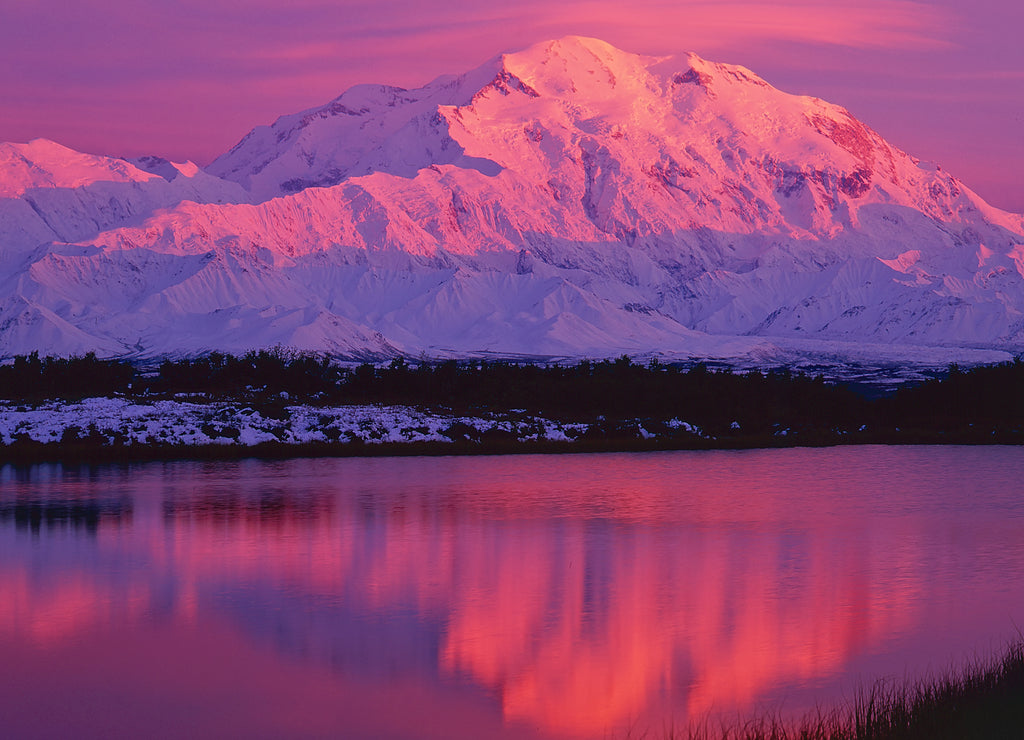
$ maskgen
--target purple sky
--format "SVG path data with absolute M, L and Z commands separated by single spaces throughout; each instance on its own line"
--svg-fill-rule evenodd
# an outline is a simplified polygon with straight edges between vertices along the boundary
M 42 136 L 84 151 L 128 156 L 149 153 L 207 164 L 256 125 L 328 101 L 353 84 L 370 81 L 416 87 L 441 74 L 462 72 L 503 51 L 514 51 L 536 41 L 572 34 L 596 36 L 629 51 L 658 54 L 692 51 L 712 60 L 744 64 L 784 91 L 815 95 L 843 105 L 896 145 L 921 158 L 936 161 L 998 207 L 1024 212 L 1024 4 L 1019 0 L 845 0 L 722 1 L 634 0 L 629 4 L 599 0 L 524 0 L 512 3 L 487 0 L 0 0 L 0 141 L 25 141 Z

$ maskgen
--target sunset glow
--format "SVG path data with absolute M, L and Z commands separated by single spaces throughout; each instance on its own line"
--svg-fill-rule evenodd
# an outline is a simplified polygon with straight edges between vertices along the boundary
M 629 51 L 658 55 L 692 50 L 707 58 L 749 66 L 782 90 L 815 95 L 844 105 L 894 143 L 920 157 L 939 162 L 995 205 L 1024 212 L 1024 185 L 1018 175 L 1024 164 L 1024 50 L 1016 37 L 1024 18 L 1020 3 L 992 0 L 986 2 L 861 0 L 839 4 L 815 0 L 725 2 L 645 0 L 625 8 L 618 3 L 578 0 L 553 5 L 534 1 L 503 6 L 472 0 L 453 3 L 411 3 L 407 0 L 281 3 L 260 0 L 240 5 L 223 0 L 174 2 L 9 2 L 0 25 L 0 61 L 8 72 L 0 82 L 0 140 L 25 141 L 44 136 L 81 151 L 119 155 L 153 154 L 205 164 L 239 140 L 252 126 L 328 101 L 358 82 L 418 86 L 438 75 L 469 69 L 500 52 L 521 49 L 539 40 L 573 34 L 596 36 Z
M 49 649 L 59 649 L 118 619 L 134 623 L 156 610 L 185 625 L 222 618 L 216 584 L 231 584 L 307 604 L 345 596 L 348 606 L 369 616 L 413 608 L 420 619 L 445 625 L 437 659 L 441 673 L 466 677 L 500 695 L 504 719 L 586 738 L 674 706 L 696 718 L 714 709 L 746 710 L 779 684 L 826 679 L 859 651 L 920 619 L 913 606 L 917 591 L 927 588 L 928 564 L 914 551 L 885 567 L 904 574 L 900 581 L 834 578 L 835 573 L 867 573 L 881 569 L 871 554 L 816 538 L 797 545 L 810 559 L 787 599 L 780 599 L 776 586 L 787 570 L 785 544 L 767 536 L 750 540 L 710 537 L 695 530 L 684 540 L 670 540 L 643 526 L 626 534 L 576 525 L 551 527 L 539 536 L 515 525 L 439 518 L 432 512 L 379 511 L 379 524 L 360 527 L 355 508 L 315 519 L 234 509 L 230 518 L 186 509 L 165 519 L 165 528 L 132 533 L 111 522 L 97 531 L 99 557 L 153 563 L 154 571 L 145 578 L 140 570 L 118 585 L 96 581 L 85 570 L 71 571 L 52 587 L 33 587 L 25 570 L 0 568 L 0 635 L 25 639 Z M 282 646 L 301 638 L 313 655 L 329 656 L 350 639 L 325 628 L 303 637 L 301 609 L 275 629 Z
M 498 715 L 486 721 L 568 738 L 601 736 L 612 728 L 749 711 L 787 696 L 787 708 L 798 710 L 802 690 L 831 685 L 902 635 L 937 630 L 976 614 L 968 603 L 934 623 L 926 605 L 946 592 L 969 587 L 983 594 L 1000 586 L 976 567 L 986 548 L 1001 550 L 1006 567 L 1024 568 L 1013 523 L 987 529 L 987 545 L 970 538 L 972 554 L 957 566 L 937 556 L 927 513 L 900 498 L 901 485 L 968 486 L 952 469 L 926 469 L 915 455 L 904 455 L 886 493 L 873 480 L 878 470 L 849 460 L 835 476 L 816 480 L 815 455 L 807 450 L 789 464 L 759 467 L 756 458 L 651 456 L 595 465 L 586 455 L 561 462 L 537 459 L 529 476 L 516 458 L 491 458 L 483 480 L 462 460 L 429 463 L 444 486 L 415 482 L 410 461 L 296 462 L 289 468 L 247 462 L 233 468 L 246 488 L 232 492 L 197 468 L 174 468 L 175 487 L 164 491 L 158 470 L 101 486 L 84 479 L 71 490 L 96 529 L 43 519 L 39 536 L 53 545 L 49 563 L 62 571 L 38 570 L 26 560 L 33 534 L 8 524 L 0 575 L 0 657 L 22 644 L 47 655 L 75 654 L 78 645 L 113 640 L 111 624 L 144 635 L 153 621 L 171 626 L 187 646 L 209 630 L 232 635 L 225 644 L 241 665 L 268 663 L 267 674 L 245 690 L 274 693 L 276 661 L 321 676 L 318 695 L 363 695 L 363 709 L 344 709 L 353 728 L 371 705 L 408 704 L 441 737 L 474 736 L 472 691 L 494 698 Z M 449 701 L 460 707 L 448 720 L 434 715 L 431 707 Z M 211 690 L 235 679 L 227 668 L 206 680 Z M 883 507 L 869 518 L 852 491 Z M 186 666 L 164 657 L 170 676 Z M 33 483 L 44 496 L 49 486 L 43 476 Z M 304 718 L 314 726 L 328 714 Z M 201 664 L 200 653 L 181 659 Z M 145 643 L 143 652 L 167 649 Z

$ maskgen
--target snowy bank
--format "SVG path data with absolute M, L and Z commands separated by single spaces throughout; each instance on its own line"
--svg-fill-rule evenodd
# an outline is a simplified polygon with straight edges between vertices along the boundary
M 143 402 L 118 397 L 112 398 L 90 398 L 75 402 L 52 401 L 33 406 L 0 402 L 0 444 L 6 446 L 27 441 L 43 444 L 70 443 L 88 440 L 101 445 L 164 445 L 185 446 L 218 445 L 252 446 L 270 442 L 290 445 L 355 442 L 369 444 L 423 442 L 448 442 L 494 436 L 517 441 L 570 441 L 589 431 L 587 423 L 563 423 L 517 411 L 481 416 L 467 416 L 424 411 L 404 406 L 357 405 L 353 406 L 272 405 L 260 404 L 260 409 L 238 402 L 198 399 Z

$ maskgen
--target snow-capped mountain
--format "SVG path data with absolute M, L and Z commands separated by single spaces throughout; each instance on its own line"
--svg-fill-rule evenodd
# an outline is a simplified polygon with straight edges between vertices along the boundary
M 945 361 L 951 350 L 986 349 L 978 358 L 995 359 L 1024 348 L 1024 217 L 992 208 L 952 176 L 891 146 L 840 106 L 782 92 L 742 67 L 707 62 L 692 54 L 658 59 L 625 53 L 594 39 L 570 37 L 498 57 L 465 75 L 441 78 L 417 90 L 365 85 L 354 88 L 327 104 L 257 128 L 204 171 L 154 158 L 131 162 L 78 154 L 41 141 L 0 148 L 0 251 L 0 355 L 39 351 L 155 355 L 284 345 L 343 354 L 598 356 L 658 353 L 673 357 L 792 357 L 810 353 Z
M 157 157 L 146 157 L 131 161 L 80 153 L 48 140 L 38 139 L 26 144 L 0 143 L 0 249 L 4 255 L 31 249 L 52 241 L 69 242 L 92 238 L 103 231 L 130 223 L 139 223 L 159 209 L 175 206 L 185 200 L 214 203 L 244 202 L 251 198 L 240 186 L 211 176 L 192 163 L 175 164 Z

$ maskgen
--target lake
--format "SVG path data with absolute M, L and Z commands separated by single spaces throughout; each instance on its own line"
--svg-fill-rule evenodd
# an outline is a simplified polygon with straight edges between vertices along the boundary
M 152 463 L 104 466 L 0 467 L 0 726 L 11 737 L 106 737 L 623 738 L 705 717 L 795 714 L 840 701 L 880 677 L 921 678 L 1003 650 L 1024 619 L 1024 447 L 875 447 L 628 454 Z

